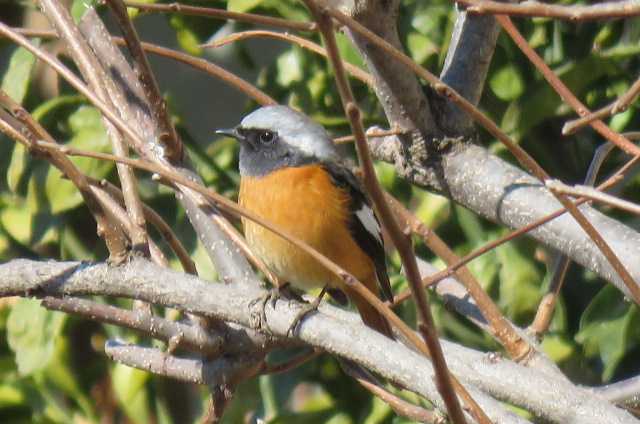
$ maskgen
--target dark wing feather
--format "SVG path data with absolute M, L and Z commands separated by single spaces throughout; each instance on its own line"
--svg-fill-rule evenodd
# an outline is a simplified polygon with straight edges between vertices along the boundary
M 369 199 L 363 191 L 357 178 L 351 173 L 349 169 L 339 164 L 329 163 L 323 163 L 322 166 L 330 175 L 334 184 L 349 193 L 351 201 L 350 208 L 351 214 L 349 222 L 349 228 L 354 239 L 363 251 L 367 253 L 371 258 L 375 266 L 376 274 L 381 290 L 383 299 L 393 301 L 393 295 L 387 271 L 384 247 L 380 230 L 380 225 L 377 218 L 373 212 Z M 356 213 L 364 208 L 369 208 L 375 221 L 377 234 L 372 234 Z

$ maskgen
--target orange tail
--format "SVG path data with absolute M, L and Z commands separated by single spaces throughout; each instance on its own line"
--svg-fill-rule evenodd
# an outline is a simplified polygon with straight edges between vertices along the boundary
M 392 339 L 394 339 L 390 324 L 385 317 L 381 314 L 364 298 L 355 292 L 348 290 L 347 294 L 350 299 L 355 305 L 364 323 L 371 328 Z

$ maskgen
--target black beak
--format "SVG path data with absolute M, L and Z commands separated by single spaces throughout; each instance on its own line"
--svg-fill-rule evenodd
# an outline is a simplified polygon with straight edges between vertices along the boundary
M 215 131 L 216 134 L 223 135 L 233 138 L 234 138 L 239 141 L 243 141 L 244 137 L 238 132 L 237 128 L 232 128 L 228 129 L 219 129 Z

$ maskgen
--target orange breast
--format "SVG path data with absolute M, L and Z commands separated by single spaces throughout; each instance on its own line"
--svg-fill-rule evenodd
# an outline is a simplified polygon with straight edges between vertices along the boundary
M 278 226 L 290 234 L 303 240 L 363 282 L 375 282 L 375 272 L 373 263 L 352 238 L 348 228 L 349 204 L 348 194 L 334 185 L 326 171 L 317 164 L 302 167 L 290 168 L 276 171 L 264 177 L 242 177 L 240 188 L 239 202 L 242 206 Z M 339 279 L 309 255 L 292 244 L 263 227 L 243 218 L 243 223 L 246 239 L 251 248 L 279 278 L 301 289 L 307 289 L 326 285 L 339 286 Z

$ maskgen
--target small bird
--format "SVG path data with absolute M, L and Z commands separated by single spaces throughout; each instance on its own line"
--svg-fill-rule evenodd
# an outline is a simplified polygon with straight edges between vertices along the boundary
M 333 142 L 323 127 L 297 111 L 281 105 L 271 105 L 256 110 L 245 117 L 236 128 L 216 131 L 236 139 L 240 142 L 239 168 L 241 177 L 238 204 L 305 242 L 354 276 L 377 296 L 387 300 L 393 299 L 386 268 L 385 255 L 380 226 L 368 199 L 355 176 L 341 162 Z M 342 290 L 354 304 L 366 325 L 393 339 L 389 322 L 355 291 L 345 286 L 341 279 L 300 248 L 258 224 L 243 217 L 244 233 L 249 247 L 280 280 L 302 290 L 325 287 L 338 301 Z

